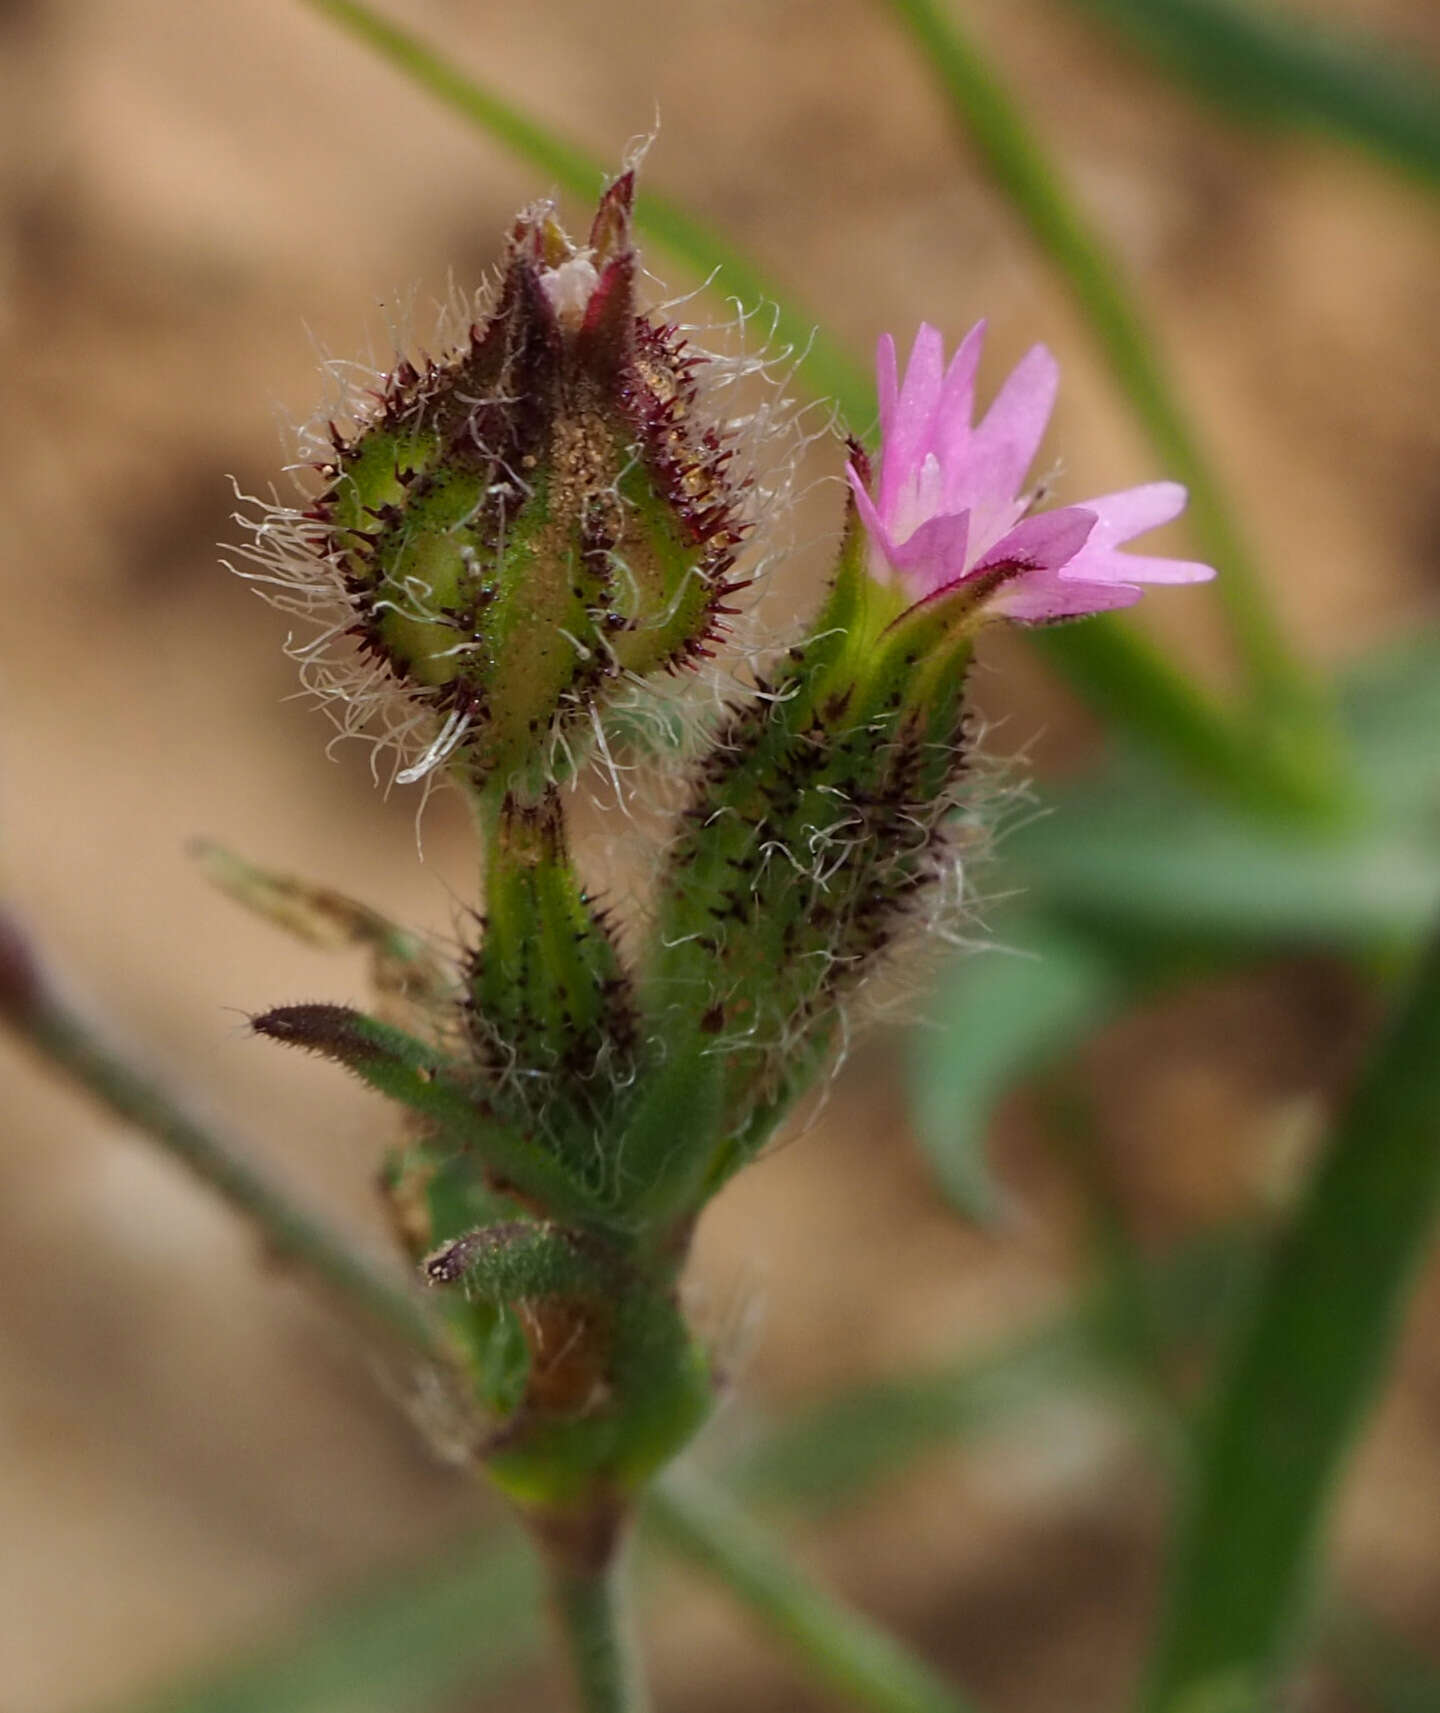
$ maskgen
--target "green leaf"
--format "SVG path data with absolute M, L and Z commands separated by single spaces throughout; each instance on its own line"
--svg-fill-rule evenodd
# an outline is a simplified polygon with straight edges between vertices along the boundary
M 482 1095 L 472 1096 L 453 1083 L 456 1068 L 438 1050 L 400 1030 L 347 1007 L 323 1002 L 277 1008 L 251 1020 L 256 1033 L 318 1054 L 346 1067 L 383 1095 L 426 1117 L 438 1127 L 443 1142 L 456 1149 L 471 1151 L 509 1185 L 540 1202 L 548 1213 L 588 1224 L 606 1224 L 606 1212 L 586 1186 L 576 1181 L 562 1163 L 495 1112 Z
M 1075 928 L 1097 935 L 1114 956 L 1127 941 L 1155 936 L 1217 956 L 1250 956 L 1284 947 L 1341 948 L 1361 955 L 1414 942 L 1440 905 L 1440 748 L 1429 736 L 1440 729 L 1440 637 L 1429 635 L 1358 666 L 1343 687 L 1339 704 L 1345 740 L 1354 758 L 1363 795 L 1358 816 L 1335 828 L 1267 825 L 1198 796 L 1135 757 L 1123 758 L 1077 786 L 1050 794 L 1047 813 L 1005 839 L 1001 849 L 1007 878 L 1031 907 L 1058 914 Z
M 1423 930 L 1440 900 L 1440 846 L 1419 828 L 1370 818 L 1319 837 L 1246 819 L 1181 791 L 1148 770 L 1118 768 L 1081 789 L 1051 798 L 1052 814 L 1017 833 L 1004 846 L 1007 880 L 1038 904 L 1097 934 L 1156 933 L 1248 951 L 1305 946 L 1361 952 L 1411 940 Z
M 1066 1054 L 1110 1019 L 1129 993 L 1121 973 L 1095 946 L 1036 916 L 1020 922 L 1012 918 L 1000 928 L 1003 946 L 961 956 L 948 967 L 927 1013 L 931 1025 L 912 1031 L 909 1082 L 913 1123 L 944 1190 L 958 1209 L 973 1219 L 992 1220 L 1003 1203 L 984 1158 L 984 1145 L 994 1104 L 1019 1080 Z
M 486 1539 L 460 1542 L 439 1550 L 423 1577 L 412 1572 L 362 1590 L 303 1620 L 284 1638 L 274 1639 L 226 1668 L 198 1676 L 161 1694 L 129 1703 L 124 1713 L 424 1713 L 478 1685 L 494 1683 L 530 1660 L 539 1646 L 541 1605 L 538 1573 L 529 1550 L 517 1540 L 503 1545 Z
M 1440 632 L 1432 631 L 1374 654 L 1350 669 L 1342 688 L 1342 716 L 1357 759 L 1366 800 L 1378 817 L 1414 827 L 1431 836 L 1440 833 L 1440 746 L 1431 740 L 1440 727 Z
M 1288 1654 L 1318 1548 L 1325 1511 L 1351 1442 L 1384 1381 L 1411 1278 L 1430 1241 L 1440 1197 L 1440 941 L 1436 936 L 1311 1177 L 1291 1228 L 1269 1258 L 1219 1389 L 1175 1547 L 1168 1619 L 1152 1666 L 1145 1706 L 1157 1713 L 1178 1713 L 1223 1684 L 1264 1694 Z
M 1371 36 L 1327 26 L 1262 0 L 1071 0 L 1071 4 L 1108 22 L 1173 73 L 1236 116 L 1308 126 L 1360 146 L 1433 187 L 1440 187 L 1440 80 L 1421 63 Z

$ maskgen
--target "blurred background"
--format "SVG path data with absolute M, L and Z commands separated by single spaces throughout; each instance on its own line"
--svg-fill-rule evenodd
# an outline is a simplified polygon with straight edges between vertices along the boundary
M 0 579 L 0 868 L 6 889 L 74 987 L 287 1177 L 379 1248 L 385 1237 L 370 1186 L 390 1122 L 381 1105 L 333 1072 L 248 1038 L 245 1012 L 305 998 L 364 999 L 363 971 L 275 936 L 208 889 L 185 854 L 195 834 L 358 895 L 399 920 L 449 936 L 473 887 L 469 837 L 454 803 L 429 806 L 419 860 L 413 794 L 377 792 L 361 745 L 325 758 L 326 722 L 296 699 L 282 621 L 218 565 L 235 499 L 284 481 L 278 423 L 310 414 L 319 353 L 387 352 L 396 314 L 423 333 L 450 280 L 478 284 L 514 211 L 551 183 L 447 114 L 315 14 L 288 0 L 6 0 L 0 7 Z M 391 1373 L 175 1166 L 0 1040 L 0 1705 L 9 1713 L 111 1708 L 271 1639 L 366 1579 L 448 1562 L 499 1511 L 418 1444 Z M 891 1027 L 864 1038 L 818 1123 L 727 1189 L 701 1231 L 694 1286 L 735 1385 L 701 1458 L 717 1459 L 840 1388 L 993 1350 L 1072 1305 L 1093 1275 L 1086 1199 L 1095 1188 L 1147 1259 L 1282 1201 L 1375 1020 L 1366 959 L 1319 932 L 1162 992 L 1091 1035 L 1064 1074 L 1089 1109 L 1084 1171 L 1057 1146 L 1054 1089 L 1016 1082 L 988 1113 L 987 1153 L 1007 1211 L 988 1227 L 956 1215 L 917 1141 L 904 1084 L 913 1038 Z M 1003 70 L 1138 290 L 1302 653 L 1334 673 L 1440 621 L 1440 244 L 1433 193 L 1327 138 L 1231 124 L 1065 0 L 968 0 L 960 10 Z M 1132 423 L 1066 294 L 954 131 L 930 76 L 884 9 L 858 0 L 603 1 L 389 0 L 389 12 L 607 160 L 661 118 L 646 175 L 723 230 L 866 361 L 876 334 L 933 320 L 953 339 L 988 315 L 987 390 L 1037 338 L 1062 357 L 1062 398 L 1047 446 L 1068 500 L 1168 474 Z M 1117 1704 L 1153 1619 L 1167 1489 L 1141 1417 L 1060 1385 L 1001 1425 L 785 1523 L 801 1557 L 1005 1713 L 1080 1713 Z M 1422 1278 L 1397 1367 L 1347 1480 L 1335 1526 L 1333 1580 L 1397 1637 L 1440 1662 L 1440 1268 Z M 658 1703 L 678 1710 L 827 1708 L 709 1587 L 666 1569 L 646 1582 Z M 1105 736 L 1021 642 L 987 641 L 977 682 L 992 752 L 1043 793 L 1104 761 Z M 1414 61 L 1440 64 L 1440 14 L 1425 0 L 1291 0 L 1291 13 L 1373 31 Z M 1187 590 L 1147 601 L 1143 622 L 1221 687 L 1227 672 L 1206 596 Z M 540 1666 L 450 1706 L 562 1706 L 560 1681 Z M 1344 1673 L 1318 1667 L 1299 1685 L 1305 1709 L 1374 1706 Z M 808 602 L 824 569 L 823 545 L 793 568 L 796 603 Z M 817 537 L 839 518 L 835 484 L 812 495 Z M 980 886 L 993 899 L 1008 887 L 1003 841 Z M 1422 725 L 1398 741 L 1422 762 L 1440 738 Z M 823 447 L 813 473 L 838 475 L 838 449 Z

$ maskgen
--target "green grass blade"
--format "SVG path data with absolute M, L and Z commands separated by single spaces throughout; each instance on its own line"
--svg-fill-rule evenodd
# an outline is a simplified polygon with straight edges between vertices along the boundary
M 853 1610 L 846 1608 L 798 1572 L 759 1530 L 720 1493 L 672 1480 L 653 1492 L 645 1509 L 648 1528 L 670 1551 L 714 1576 L 805 1666 L 808 1675 L 832 1688 L 852 1705 L 876 1713 L 964 1713 L 970 1704 L 895 1640 Z
M 1029 633 L 1053 665 L 1098 712 L 1124 727 L 1210 789 L 1270 814 L 1310 810 L 1317 792 L 1312 779 L 1283 764 L 1275 766 L 1228 716 L 1157 648 L 1115 618 L 1099 618 L 1080 625 Z M 304 0 L 457 113 L 572 192 L 590 199 L 613 166 L 569 143 L 455 66 L 441 53 L 358 0 Z M 803 306 L 779 292 L 747 258 L 678 205 L 645 189 L 635 212 L 638 230 L 701 278 L 715 274 L 721 290 L 745 303 L 774 305 L 777 339 L 806 354 L 802 372 L 818 394 L 835 399 L 850 425 L 861 430 L 875 418 L 875 397 L 867 373 L 818 328 Z
M 440 52 L 358 0 L 305 0 L 314 10 L 328 16 L 442 103 L 553 178 L 565 190 L 592 201 L 620 163 L 602 159 L 569 142 L 454 65 Z M 636 228 L 699 278 L 716 275 L 718 290 L 748 307 L 769 306 L 778 343 L 804 353 L 803 370 L 817 393 L 835 399 L 849 422 L 864 427 L 875 415 L 874 393 L 867 374 L 788 293 L 782 295 L 744 255 L 684 208 L 646 187 L 638 198 Z
M 1260 0 L 1070 0 L 1071 5 L 1105 20 L 1187 83 L 1237 116 L 1308 126 L 1360 146 L 1430 187 L 1440 190 L 1440 78 L 1410 57 L 1358 32 L 1325 27 Z
M 956 119 L 1032 235 L 1065 280 L 1088 321 L 1116 379 L 1154 443 L 1166 473 L 1184 482 L 1190 491 L 1189 523 L 1203 550 L 1221 573 L 1217 583 L 1237 649 L 1261 707 L 1285 740 L 1292 764 L 1322 781 L 1334 766 L 1335 744 L 1321 690 L 1290 649 L 1220 484 L 1189 423 L 1144 319 L 1123 282 L 1118 265 L 1080 213 L 1019 108 L 941 0 L 887 0 L 937 75 Z
M 299 1628 L 224 1670 L 128 1705 L 124 1713 L 422 1713 L 479 1684 L 498 1682 L 506 1673 L 529 1662 L 539 1648 L 543 1611 L 538 1570 L 529 1551 L 518 1539 L 503 1545 L 484 1540 L 456 1544 L 418 1579 L 413 1571 L 392 1583 L 376 1585 L 303 1620 Z
M 1159 1713 L 1207 1703 L 1208 1695 L 1262 1696 L 1285 1657 L 1305 1597 L 1326 1504 L 1351 1441 L 1383 1380 L 1412 1274 L 1429 1241 L 1440 1199 L 1440 942 L 1438 935 L 1341 1118 L 1287 1234 L 1265 1269 L 1200 1445 L 1197 1472 L 1175 1550 L 1169 1613 L 1143 1704 Z
M 1138 737 L 1147 749 L 1161 756 L 1209 793 L 1268 820 L 1308 821 L 1331 815 L 1334 786 L 1320 763 L 1299 763 L 1271 750 L 1224 710 L 1162 651 L 1121 618 L 1110 616 L 1027 632 L 1029 641 L 1078 696 L 1107 722 Z

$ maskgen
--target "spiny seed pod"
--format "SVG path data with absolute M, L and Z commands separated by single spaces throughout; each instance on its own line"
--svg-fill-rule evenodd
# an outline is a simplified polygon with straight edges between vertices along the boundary
M 401 362 L 315 464 L 324 488 L 306 509 L 267 508 L 246 555 L 280 607 L 322 622 L 321 636 L 295 647 L 312 690 L 340 698 L 342 730 L 369 729 L 378 711 L 408 762 L 396 776 L 409 782 L 448 762 L 471 783 L 532 794 L 572 766 L 600 711 L 635 680 L 706 655 L 737 588 L 733 562 L 750 526 L 752 429 L 782 409 L 722 421 L 713 403 L 720 384 L 734 379 L 733 360 L 713 358 L 638 312 L 631 221 L 634 175 L 627 171 L 604 192 L 586 244 L 573 244 L 544 203 L 517 219 L 492 303 L 443 361 Z

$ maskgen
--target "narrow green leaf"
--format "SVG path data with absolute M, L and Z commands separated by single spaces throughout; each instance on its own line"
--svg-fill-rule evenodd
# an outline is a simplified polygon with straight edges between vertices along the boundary
M 1222 1691 L 1263 1696 L 1286 1657 L 1307 1589 L 1327 1504 L 1350 1444 L 1383 1381 L 1412 1275 L 1430 1240 L 1440 1196 L 1440 939 L 1438 935 L 1342 1116 L 1286 1236 L 1273 1252 L 1221 1385 L 1175 1549 L 1168 1619 L 1152 1668 L 1145 1705 L 1157 1713 L 1176 1713 Z
M 1390 646 L 1353 666 L 1342 686 L 1342 716 L 1357 760 L 1366 799 L 1378 816 L 1434 834 L 1440 831 L 1440 746 L 1427 739 L 1440 729 L 1440 632 L 1433 631 Z
M 499 1679 L 529 1662 L 539 1645 L 541 1609 L 539 1575 L 530 1550 L 518 1541 L 504 1545 L 485 1539 L 460 1543 L 441 1552 L 422 1577 L 412 1572 L 367 1588 L 301 1620 L 288 1636 L 274 1639 L 229 1666 L 128 1705 L 125 1713 L 426 1713 L 449 1698 Z
M 1005 847 L 1007 879 L 1033 902 L 1082 926 L 1102 942 L 1126 932 L 1175 936 L 1249 954 L 1279 947 L 1341 947 L 1357 952 L 1411 941 L 1426 925 L 1440 901 L 1440 843 L 1418 827 L 1367 819 L 1317 839 L 1300 830 L 1259 823 L 1182 792 L 1152 770 L 1118 767 L 1103 778 L 1052 799 L 1054 814 L 1017 832 Z
M 1157 777 L 1118 771 L 1074 799 L 1063 793 L 1050 820 L 1027 827 L 1007 845 L 1007 879 L 1049 909 L 1083 924 L 1102 939 L 1111 932 L 1175 933 L 1250 952 L 1285 946 L 1345 947 L 1354 953 L 1415 939 L 1440 903 L 1440 845 L 1411 827 L 1363 822 L 1322 840 L 1229 815 L 1198 798 L 1184 798 Z
M 1256 740 L 1254 732 L 1231 715 L 1166 653 L 1123 619 L 1112 615 L 1076 623 L 1028 630 L 1027 640 L 1084 703 L 1116 728 L 1139 738 L 1148 750 L 1172 763 L 1184 778 L 1213 795 L 1263 819 L 1311 824 L 1331 818 L 1326 789 L 1318 787 L 1311 773 L 1297 770 Z
M 519 1191 L 539 1199 L 551 1215 L 587 1223 L 606 1223 L 603 1205 L 554 1156 L 492 1109 L 481 1094 L 473 1097 L 453 1082 L 456 1070 L 439 1051 L 403 1031 L 342 1005 L 314 1003 L 278 1008 L 251 1020 L 256 1033 L 318 1054 L 344 1066 L 384 1096 L 419 1113 L 436 1125 L 444 1141 L 457 1149 L 472 1149 L 476 1157 Z
M 652 1492 L 644 1516 L 649 1529 L 671 1551 L 711 1574 L 806 1668 L 807 1674 L 831 1687 L 853 1705 L 877 1713 L 964 1713 L 969 1703 L 887 1633 L 839 1603 L 794 1568 L 764 1534 L 717 1492 L 672 1479 Z
M 917 1134 L 947 1195 L 962 1213 L 984 1222 L 995 1218 L 1003 1202 L 984 1158 L 984 1146 L 994 1105 L 1021 1078 L 1062 1056 L 1106 1023 L 1127 995 L 1123 978 L 1094 946 L 1037 917 L 1019 923 L 1012 918 L 1002 926 L 1003 946 L 965 955 L 951 962 L 927 1011 L 927 1025 L 911 1033 L 910 1106 Z
M 1204 553 L 1221 572 L 1216 584 L 1240 659 L 1277 745 L 1270 759 L 1317 801 L 1333 794 L 1338 755 L 1323 692 L 1290 648 L 1224 490 L 1187 417 L 1144 317 L 1125 285 L 1118 263 L 1083 217 L 1026 118 L 944 0 L 888 0 L 941 83 L 955 119 L 1034 238 L 1067 283 L 1092 330 L 1116 380 L 1154 444 L 1165 473 L 1183 481 L 1190 492 L 1189 523 Z M 1051 645 L 1063 660 L 1068 642 Z
M 1360 146 L 1432 187 L 1440 189 L 1440 79 L 1420 62 L 1374 37 L 1328 25 L 1263 0 L 1070 0 L 1071 5 L 1100 17 L 1192 87 L 1236 116 L 1309 126 Z

